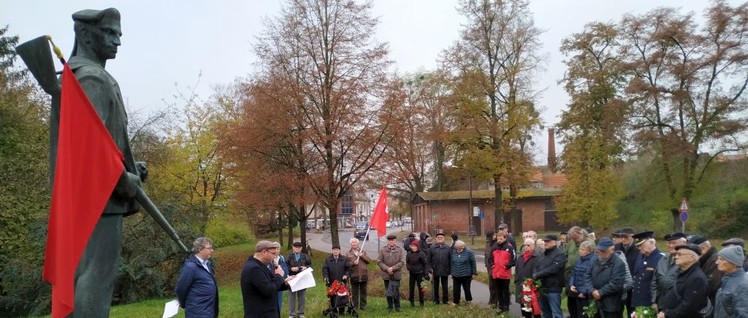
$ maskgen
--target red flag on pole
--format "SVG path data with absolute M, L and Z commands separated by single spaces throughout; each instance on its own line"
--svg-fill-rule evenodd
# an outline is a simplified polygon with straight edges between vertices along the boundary
M 122 155 L 68 65 L 64 65 L 62 78 L 59 135 L 54 178 L 43 273 L 43 279 L 52 285 L 52 317 L 67 317 L 74 309 L 74 277 L 76 269 L 89 239 L 124 168 Z
M 386 188 L 383 188 L 381 192 L 375 207 L 372 217 L 370 226 L 376 227 L 378 237 L 384 236 L 386 233 L 386 223 L 389 219 L 389 214 L 387 206 L 387 197 Z

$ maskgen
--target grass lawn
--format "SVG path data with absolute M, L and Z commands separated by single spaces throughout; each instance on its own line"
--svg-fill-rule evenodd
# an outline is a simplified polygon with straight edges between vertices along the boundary
M 219 282 L 219 289 L 220 317 L 243 317 L 243 307 L 240 284 L 239 284 L 241 269 L 245 261 L 250 256 L 255 242 L 245 244 L 218 248 L 214 254 L 216 262 L 216 272 Z M 427 304 L 423 307 L 410 307 L 407 297 L 407 271 L 402 278 L 401 289 L 402 312 L 389 314 L 399 317 L 495 317 L 495 312 L 488 308 L 482 308 L 477 305 L 463 303 L 457 306 L 447 305 L 434 305 L 430 300 L 431 287 L 427 283 Z M 323 317 L 322 312 L 328 307 L 327 302 L 326 290 L 322 278 L 322 267 L 324 260 L 329 254 L 315 251 L 313 259 L 314 275 L 318 285 L 307 291 L 305 317 Z M 147 317 L 161 317 L 164 308 L 164 304 L 174 298 L 148 300 L 130 304 L 114 306 L 110 312 L 110 317 L 114 318 Z M 379 270 L 373 261 L 369 266 L 370 277 L 367 311 L 361 312 L 359 316 L 376 317 L 388 316 L 386 309 L 387 305 L 384 296 L 384 284 L 378 274 Z M 281 317 L 288 317 L 288 310 L 287 293 L 285 291 Z M 185 317 L 182 309 L 176 317 Z M 291 252 L 283 251 L 284 256 Z

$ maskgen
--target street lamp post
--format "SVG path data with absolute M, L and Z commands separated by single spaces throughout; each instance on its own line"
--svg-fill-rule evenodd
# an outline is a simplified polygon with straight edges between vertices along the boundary
M 475 237 L 473 231 L 473 210 L 472 189 L 472 177 L 469 173 L 468 175 L 469 187 L 469 203 L 468 224 L 469 226 L 468 231 L 468 235 L 470 235 L 471 239 L 471 244 L 474 245 L 475 243 L 474 241 Z

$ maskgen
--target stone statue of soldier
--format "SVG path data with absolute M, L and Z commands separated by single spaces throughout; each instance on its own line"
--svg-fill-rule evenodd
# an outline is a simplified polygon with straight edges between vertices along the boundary
M 115 280 L 118 271 L 122 241 L 123 217 L 138 211 L 139 207 L 135 199 L 136 192 L 147 174 L 143 163 L 136 163 L 129 142 L 127 131 L 127 116 L 121 93 L 117 82 L 105 69 L 106 61 L 116 57 L 121 35 L 120 14 L 117 9 L 111 8 L 103 10 L 83 10 L 73 14 L 75 37 L 74 48 L 68 63 L 99 116 L 124 157 L 124 170 L 88 242 L 76 271 L 75 280 L 75 296 L 73 317 L 108 317 L 112 298 Z

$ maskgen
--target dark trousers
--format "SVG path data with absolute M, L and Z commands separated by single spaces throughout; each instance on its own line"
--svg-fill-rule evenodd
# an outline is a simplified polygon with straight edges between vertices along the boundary
M 569 317 L 572 318 L 581 318 L 583 309 L 579 305 L 578 298 L 575 296 L 568 296 L 567 299 L 567 306 L 569 313 Z M 567 290 L 567 293 L 571 293 L 571 292 Z
M 388 309 L 392 309 L 393 307 L 398 310 L 401 308 L 400 298 L 399 289 L 398 292 L 396 296 L 394 297 L 390 297 L 388 296 L 386 297 L 388 305 Z M 385 286 L 385 291 L 386 291 L 389 285 L 390 281 L 391 280 L 384 280 Z
M 352 297 L 352 301 L 354 308 L 365 310 L 367 303 L 367 281 L 363 281 L 361 282 L 351 282 L 351 286 L 352 290 L 351 293 Z
M 509 290 L 510 280 L 508 279 L 493 279 L 497 281 L 498 305 L 500 310 L 508 311 L 509 310 L 511 294 Z
M 621 318 L 622 316 L 622 310 L 621 310 L 614 312 L 605 312 L 601 310 L 599 310 L 597 316 L 599 318 Z
M 498 294 L 499 296 L 498 290 L 499 284 L 498 280 L 491 277 L 491 271 L 492 270 L 488 269 L 489 279 L 488 283 L 489 291 L 489 305 L 493 307 L 493 306 L 497 306 L 497 305 L 499 301 Z
M 419 302 L 422 306 L 424 303 L 424 296 L 423 281 L 424 273 L 410 273 L 409 278 L 409 300 L 412 306 L 414 303 L 414 292 L 417 287 L 418 293 Z
M 465 299 L 468 303 L 472 301 L 471 286 L 472 276 L 458 277 L 453 277 L 453 304 L 459 304 L 461 296 L 461 287 L 464 291 L 465 295 Z
M 115 282 L 119 266 L 122 241 L 122 232 L 123 216 L 119 214 L 103 214 L 97 223 L 89 239 L 78 265 L 75 276 L 75 297 L 74 302 L 75 310 L 70 317 L 108 317 L 110 310 Z
M 439 298 L 440 287 L 441 283 L 441 291 L 442 297 L 441 299 L 443 304 L 448 304 L 448 276 L 433 276 L 433 281 L 432 285 L 433 293 L 433 300 L 435 304 L 439 304 L 440 296 Z

